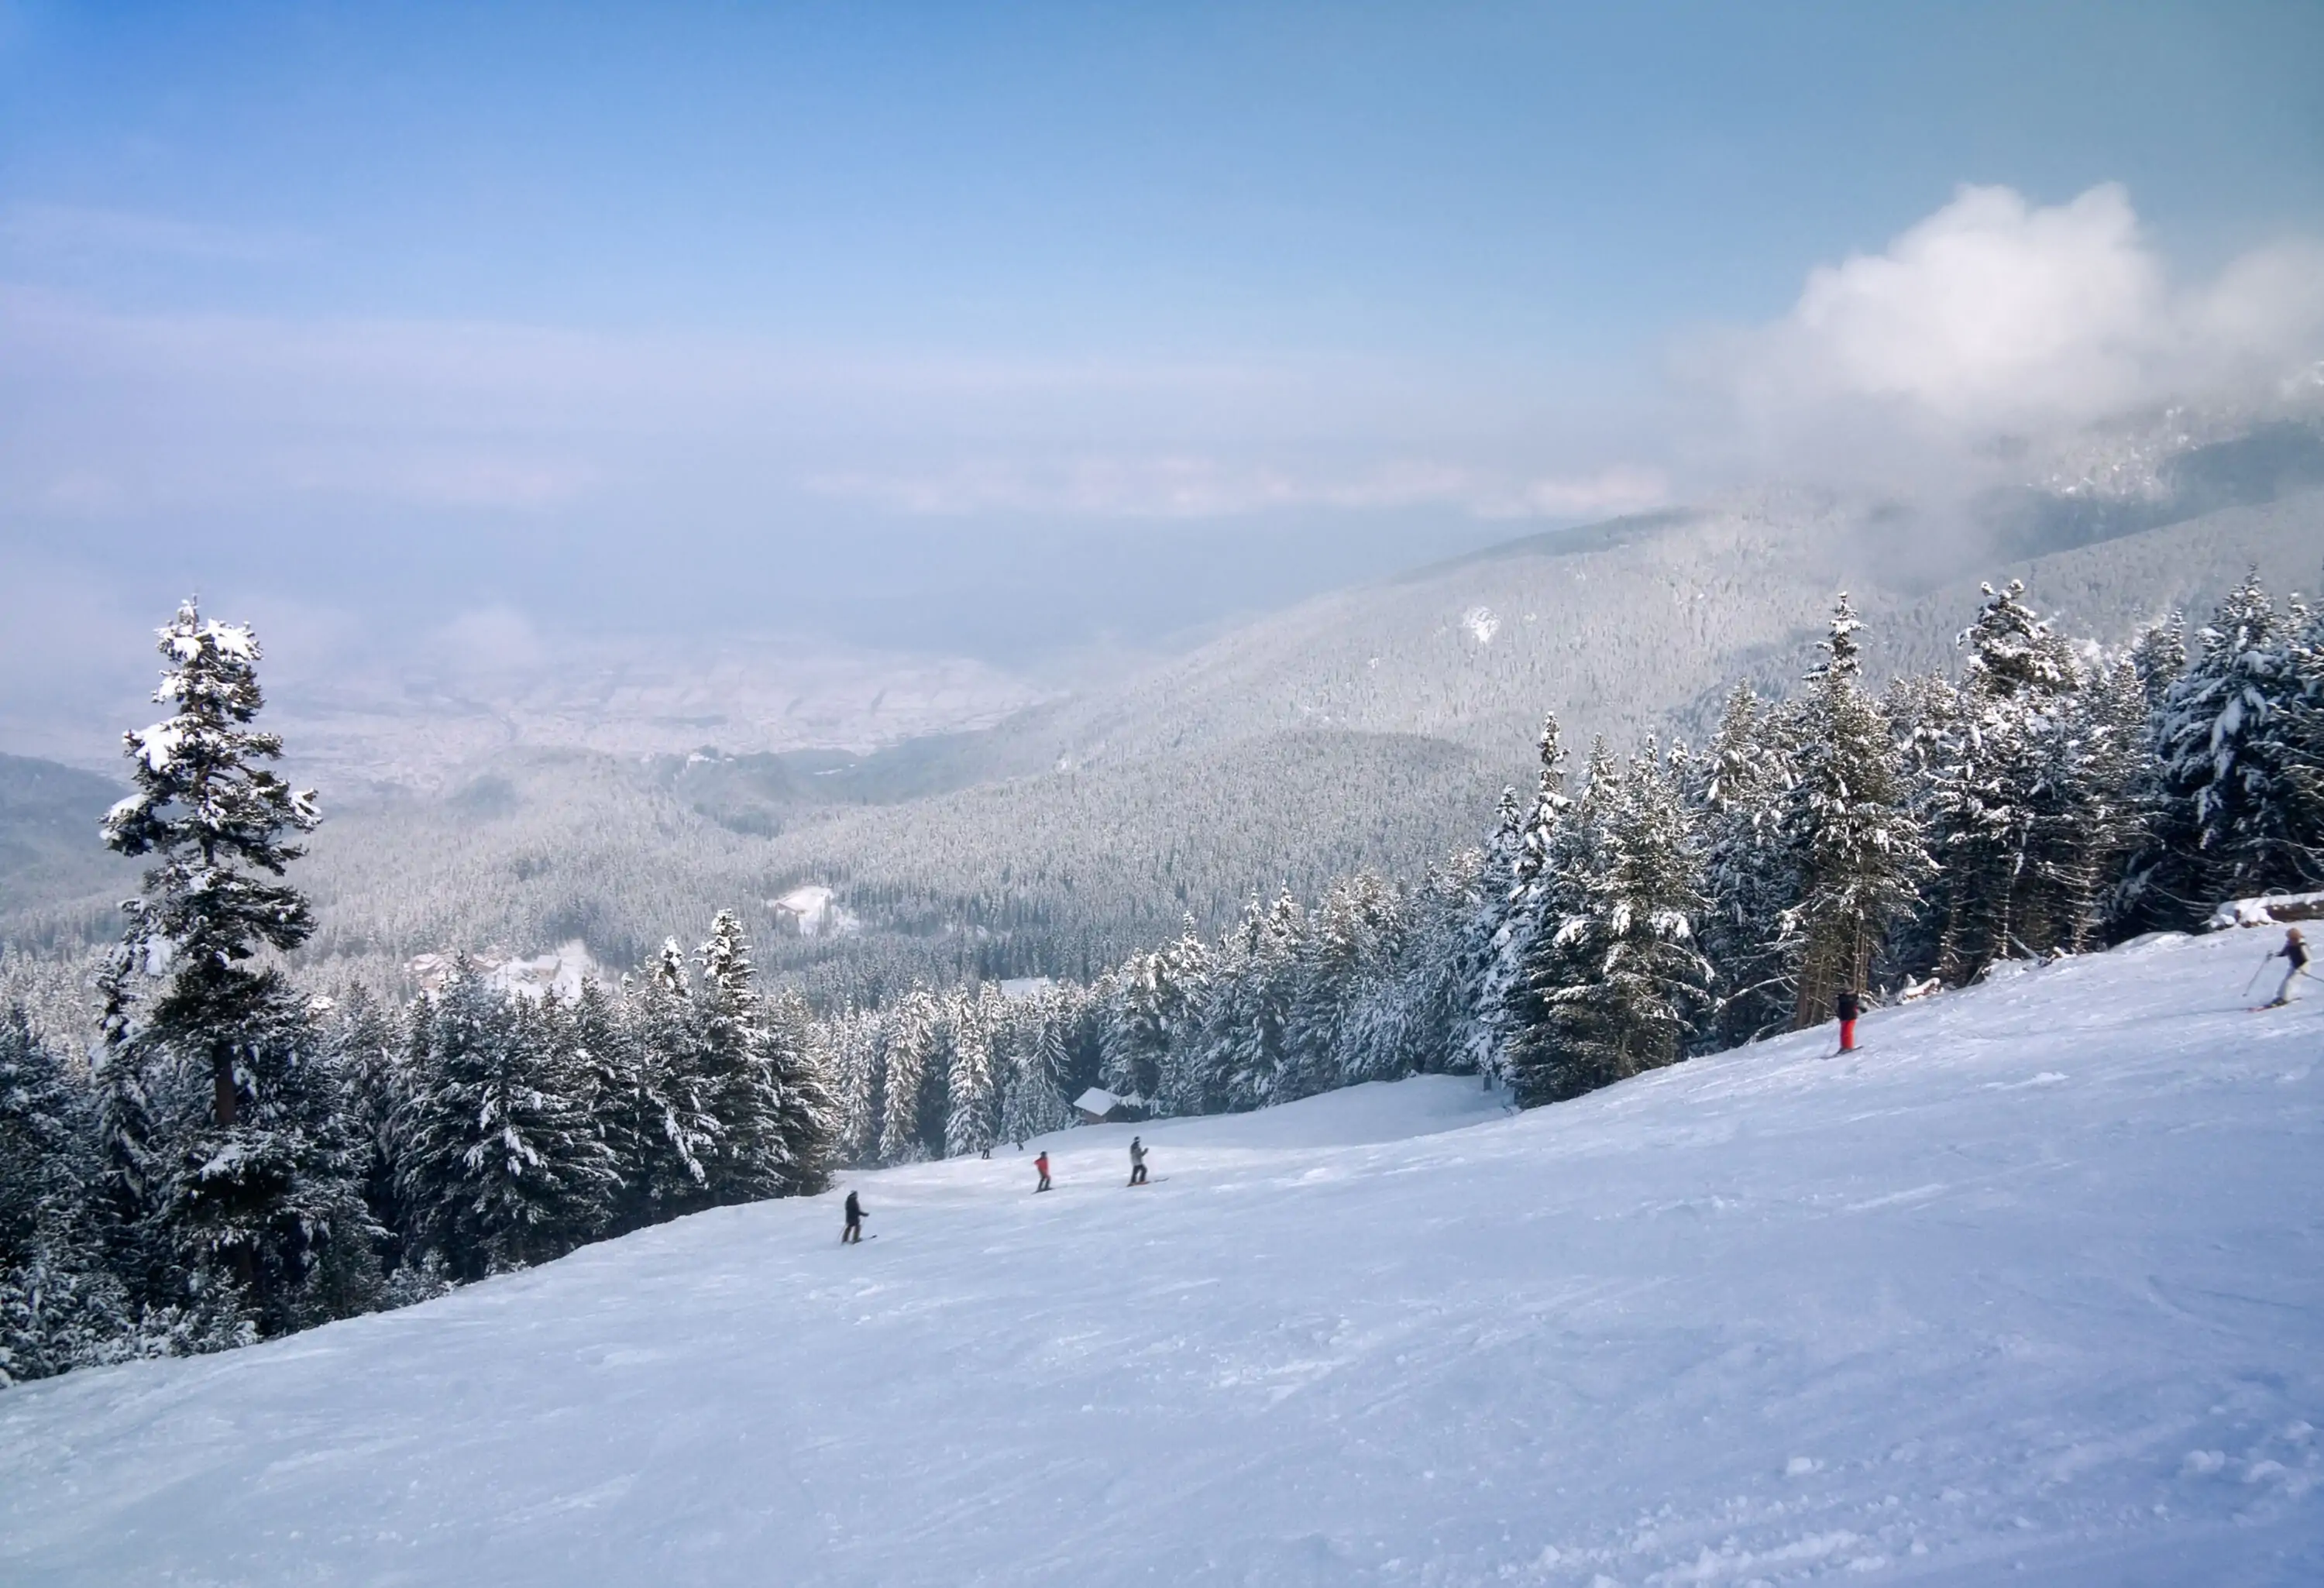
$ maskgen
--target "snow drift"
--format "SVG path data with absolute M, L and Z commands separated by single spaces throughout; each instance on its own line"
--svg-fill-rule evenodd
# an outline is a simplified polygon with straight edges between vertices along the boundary
M 1468 1081 L 1434 1076 L 1226 1119 L 1081 1129 L 1048 1140 L 1059 1189 L 1032 1196 L 1031 1151 L 855 1176 L 874 1241 L 840 1247 L 838 1196 L 707 1213 L 417 1306 L 219 1357 L 82 1372 L 0 1395 L 0 1579 L 23 1583 L 1743 1583 L 1842 1576 L 1917 1583 L 2284 1583 L 2324 1581 L 2324 1171 L 2323 1002 L 2254 1015 L 2238 992 L 2274 938 L 2232 932 L 2145 941 L 1867 1018 L 1864 1052 L 1835 1059 L 1819 1031 L 1693 1063 L 1514 1118 Z M 1124 1189 L 1131 1131 L 1152 1147 L 1156 1186 Z

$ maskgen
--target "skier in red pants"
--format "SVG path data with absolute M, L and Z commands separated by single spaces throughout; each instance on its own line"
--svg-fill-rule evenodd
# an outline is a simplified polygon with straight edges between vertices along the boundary
M 1840 1025 L 1840 1051 L 1845 1053 L 1854 1051 L 1855 1025 L 1860 1013 L 1860 995 L 1852 988 L 1841 988 L 1836 996 L 1836 1011 Z

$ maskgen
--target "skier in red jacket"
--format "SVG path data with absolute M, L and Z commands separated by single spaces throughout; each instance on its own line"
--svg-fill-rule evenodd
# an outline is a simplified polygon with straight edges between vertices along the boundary
M 1048 1159 L 1046 1149 L 1037 1157 L 1034 1166 L 1039 1177 L 1036 1193 L 1044 1192 L 1052 1188 Z

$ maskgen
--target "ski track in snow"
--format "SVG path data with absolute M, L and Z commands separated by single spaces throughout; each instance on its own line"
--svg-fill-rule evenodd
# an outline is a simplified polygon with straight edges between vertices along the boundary
M 1033 1197 L 1029 1151 L 854 1176 L 880 1241 L 840 1247 L 839 1196 L 707 1213 L 412 1308 L 222 1356 L 86 1372 L 0 1393 L 0 1582 L 46 1583 L 1651 1584 L 1803 1582 L 2281 1584 L 2324 1583 L 2324 1275 L 2323 1001 L 2252 1016 L 2231 996 L 2267 944 L 2232 934 L 2141 943 L 1865 1019 L 1873 1050 L 1832 1058 L 1828 1029 L 1677 1066 L 1578 1102 L 1509 1117 L 1466 1079 L 1369 1086 L 1250 1116 L 1139 1125 L 1167 1186 L 1126 1197 L 1126 1125 L 1050 1137 L 1058 1191 Z

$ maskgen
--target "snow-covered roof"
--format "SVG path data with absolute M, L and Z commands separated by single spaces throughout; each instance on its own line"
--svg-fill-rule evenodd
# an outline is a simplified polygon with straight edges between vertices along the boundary
M 1121 1100 L 1112 1094 L 1102 1088 L 1091 1087 L 1074 1101 L 1074 1108 L 1101 1117 L 1119 1105 Z

